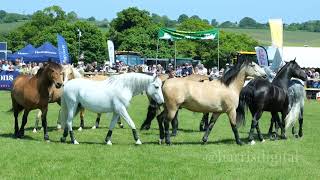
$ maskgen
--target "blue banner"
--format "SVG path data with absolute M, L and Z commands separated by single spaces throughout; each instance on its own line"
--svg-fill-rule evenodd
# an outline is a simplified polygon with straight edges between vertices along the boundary
M 12 89 L 13 81 L 20 73 L 17 71 L 0 71 L 0 90 L 10 90 Z
M 67 44 L 65 40 L 61 35 L 57 34 L 58 50 L 59 57 L 60 63 L 61 64 L 70 64 L 68 49 Z

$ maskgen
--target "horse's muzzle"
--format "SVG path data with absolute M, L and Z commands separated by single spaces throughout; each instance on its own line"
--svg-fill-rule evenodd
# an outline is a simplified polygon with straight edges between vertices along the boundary
M 59 89 L 60 88 L 61 88 L 63 84 L 61 83 L 57 83 L 56 82 L 55 87 Z

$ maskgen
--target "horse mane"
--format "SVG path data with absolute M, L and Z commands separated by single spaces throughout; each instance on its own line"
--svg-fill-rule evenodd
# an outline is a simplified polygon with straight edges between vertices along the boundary
M 39 68 L 39 69 L 36 74 L 35 76 L 38 77 L 40 77 L 44 70 L 48 68 L 57 69 L 62 69 L 62 66 L 61 65 L 54 62 L 50 62 L 51 61 L 47 62 L 47 63 L 42 66 L 44 67 Z
M 229 85 L 236 77 L 240 71 L 243 64 L 248 64 L 249 62 L 249 60 L 245 59 L 247 60 L 244 60 L 239 62 L 225 73 L 221 78 L 220 81 L 227 86 L 229 86 Z
M 129 73 L 128 73 L 117 75 L 112 76 L 106 80 L 105 80 L 108 85 L 112 85 L 115 87 L 119 88 L 123 87 L 127 87 L 133 90 L 134 91 L 138 91 L 145 90 L 146 87 L 148 83 L 149 83 L 153 80 L 153 76 L 148 75 L 140 73 L 136 73 L 133 72 Z
M 83 76 L 78 70 L 71 66 L 72 70 L 72 72 L 75 78 L 82 78 Z
M 287 66 L 289 66 L 290 63 L 294 61 L 289 61 L 289 62 L 285 64 L 285 65 L 281 67 L 274 78 L 275 80 Z

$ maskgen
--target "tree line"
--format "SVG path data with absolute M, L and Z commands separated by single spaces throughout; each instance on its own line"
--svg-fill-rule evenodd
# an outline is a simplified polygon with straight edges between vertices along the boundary
M 0 41 L 4 41 L 8 42 L 8 48 L 13 51 L 17 51 L 29 43 L 38 46 L 47 41 L 57 45 L 56 34 L 59 33 L 67 40 L 70 55 L 73 62 L 78 62 L 79 55 L 83 53 L 86 62 L 98 61 L 100 63 L 108 59 L 107 44 L 108 38 L 114 42 L 116 50 L 135 51 L 141 52 L 144 57 L 154 58 L 157 57 L 174 59 L 174 43 L 169 40 L 158 40 L 157 36 L 158 32 L 161 27 L 171 27 L 179 30 L 194 31 L 208 30 L 217 27 L 227 26 L 219 23 L 214 19 L 210 21 L 201 18 L 195 15 L 190 17 L 184 14 L 179 16 L 178 20 L 172 20 L 166 16 L 161 16 L 135 7 L 131 7 L 118 12 L 116 17 L 110 21 L 106 20 L 98 21 L 93 17 L 85 19 L 80 17 L 74 12 L 65 12 L 60 6 L 51 6 L 41 10 L 37 11 L 29 17 L 25 24 L 13 30 L 6 34 L 0 34 Z M 209 41 L 193 40 L 182 40 L 176 41 L 177 57 L 198 59 L 203 61 L 208 67 L 217 66 L 218 47 L 217 39 Z M 219 31 L 220 49 L 219 53 L 222 66 L 231 58 L 233 53 L 240 50 L 249 51 L 253 51 L 258 42 L 252 38 L 246 35 L 229 32 Z M 254 25 L 253 21 L 247 18 L 240 22 L 241 27 L 249 27 Z M 79 52 L 79 43 L 78 28 L 82 33 L 80 40 L 80 53 Z M 159 43 L 159 52 L 157 55 L 157 45 Z

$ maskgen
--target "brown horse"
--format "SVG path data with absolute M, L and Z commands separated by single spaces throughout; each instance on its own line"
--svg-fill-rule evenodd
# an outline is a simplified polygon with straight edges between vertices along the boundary
M 27 122 L 27 118 L 30 111 L 36 109 L 40 109 L 42 112 L 41 120 L 42 118 L 42 125 L 44 129 L 44 139 L 49 140 L 47 129 L 47 116 L 49 97 L 49 90 L 52 85 L 55 85 L 56 88 L 60 88 L 63 84 L 61 77 L 62 67 L 61 65 L 53 62 L 48 62 L 44 67 L 40 68 L 35 76 L 21 75 L 16 78 L 13 83 L 13 88 L 11 92 L 12 105 L 12 109 L 14 113 L 15 123 L 14 135 L 19 138 L 24 137 L 24 128 Z M 20 130 L 18 124 L 18 115 L 23 109 L 24 111 Z
M 244 84 L 245 78 L 248 76 L 266 76 L 265 71 L 255 63 L 248 60 L 240 62 L 226 73 L 221 80 L 215 80 L 207 82 L 198 82 L 175 78 L 167 80 L 163 86 L 163 93 L 165 100 L 165 108 L 164 117 L 159 124 L 160 136 L 160 143 L 162 142 L 164 137 L 167 144 L 171 144 L 169 132 L 169 122 L 172 121 L 180 107 L 182 107 L 194 112 L 212 113 L 210 123 L 203 138 L 203 142 L 207 142 L 208 137 L 218 117 L 223 113 L 227 113 L 237 144 L 243 144 L 241 143 L 236 125 L 236 109 L 238 105 L 239 97 L 240 92 Z M 163 131 L 163 123 L 164 125 L 165 131 Z

